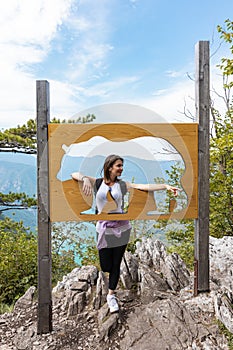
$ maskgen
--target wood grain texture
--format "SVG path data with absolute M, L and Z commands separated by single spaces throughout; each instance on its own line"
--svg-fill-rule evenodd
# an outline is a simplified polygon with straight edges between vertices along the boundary
M 37 81 L 36 87 L 37 89 L 37 172 L 37 180 L 38 214 L 38 313 L 37 332 L 38 334 L 47 333 L 52 330 L 52 319 L 51 274 L 52 259 L 51 256 L 51 235 L 50 214 L 49 183 L 49 173 L 48 134 L 48 125 L 50 116 L 49 87 L 49 83 L 46 81 Z
M 195 49 L 196 51 L 196 73 L 195 86 L 196 94 L 195 98 L 196 108 L 196 115 L 198 123 L 198 160 L 199 164 L 198 175 L 198 187 L 199 191 L 198 204 L 198 218 L 195 222 L 195 260 L 198 265 L 197 292 L 209 291 L 210 286 L 209 281 L 209 148 L 210 100 L 210 91 L 209 86 L 210 82 L 209 65 L 209 41 L 199 41 L 196 45 Z
M 61 221 L 93 221 L 99 219 L 122 219 L 122 215 L 127 219 L 141 219 L 145 220 L 152 219 L 185 218 L 197 218 L 197 185 L 198 163 L 197 151 L 198 139 L 198 124 L 194 123 L 164 124 L 49 124 L 49 149 L 50 197 L 50 218 L 52 222 Z M 129 209 L 126 214 L 103 214 L 99 215 L 79 214 L 83 211 L 89 209 L 92 203 L 92 198 L 84 196 L 78 182 L 71 179 L 63 182 L 59 181 L 56 177 L 61 165 L 61 161 L 64 154 L 62 147 L 63 144 L 70 145 L 76 143 L 87 141 L 95 136 L 102 136 L 109 140 L 116 142 L 121 142 L 130 140 L 135 138 L 147 136 L 162 138 L 172 144 L 181 155 L 185 164 L 186 169 L 181 181 L 182 186 L 188 197 L 188 204 L 186 209 L 179 212 L 175 212 L 163 214 L 146 215 L 148 211 L 154 211 L 157 207 L 152 193 L 136 190 L 131 191 Z

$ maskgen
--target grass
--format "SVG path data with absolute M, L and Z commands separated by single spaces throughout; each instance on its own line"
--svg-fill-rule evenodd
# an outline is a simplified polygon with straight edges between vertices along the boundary
M 223 333 L 227 339 L 228 343 L 229 350 L 233 350 L 233 335 L 225 326 L 221 321 L 217 320 L 217 322 L 219 329 L 222 335 Z
M 9 304 L 0 303 L 0 314 L 9 313 L 13 311 L 14 305 L 15 304 L 7 305 Z

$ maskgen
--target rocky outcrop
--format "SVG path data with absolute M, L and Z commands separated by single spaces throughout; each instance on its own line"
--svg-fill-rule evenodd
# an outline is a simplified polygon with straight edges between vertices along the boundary
M 142 296 L 146 296 L 153 300 L 157 297 L 158 291 L 179 291 L 190 283 L 190 274 L 183 261 L 178 255 L 174 253 L 170 255 L 166 252 L 166 249 L 163 243 L 157 240 L 149 239 L 142 239 L 142 241 L 137 243 L 136 255 L 139 257 L 138 269 L 139 291 Z
M 17 302 L 12 313 L 0 315 L 0 350 L 32 350 L 36 349 L 65 350 L 72 349 L 83 350 L 92 349 L 103 350 L 107 349 L 136 350 L 190 349 L 203 350 L 228 349 L 226 337 L 219 332 L 216 317 L 233 333 L 232 296 L 232 254 L 233 240 L 225 238 L 221 240 L 210 239 L 210 254 L 211 292 L 193 297 L 193 278 L 180 257 L 176 254 L 169 255 L 166 251 L 166 247 L 159 241 L 151 239 L 145 239 L 137 243 L 135 255 L 127 252 L 121 266 L 121 279 L 117 293 L 121 311 L 117 314 L 110 314 L 106 303 L 107 281 L 105 274 L 93 266 L 84 266 L 73 270 L 54 287 L 52 292 L 53 300 L 53 330 L 50 334 L 37 335 L 37 304 L 34 298 L 35 288 L 31 287 Z
M 214 297 L 215 314 L 219 321 L 221 321 L 230 332 L 233 333 L 233 253 L 232 255 L 233 247 L 233 237 L 226 236 L 221 239 L 210 237 L 210 273 L 212 284 L 212 289 L 216 291 Z
M 120 341 L 120 350 L 140 350 L 144 349 L 149 350 L 174 349 L 185 349 L 189 350 L 196 349 L 210 349 L 215 350 L 224 349 L 228 349 L 225 339 L 221 336 L 217 336 L 218 332 L 217 324 L 213 326 L 211 323 L 202 324 L 197 316 L 179 299 L 171 296 L 170 298 L 155 301 L 147 305 L 143 305 L 136 309 L 134 313 L 129 315 L 128 322 L 128 328 L 123 339 Z
M 14 306 L 14 310 L 16 311 L 18 310 L 30 308 L 32 306 L 35 292 L 36 292 L 36 288 L 33 286 L 29 288 L 23 296 L 18 299 Z
M 216 289 L 219 289 L 219 286 L 222 290 L 224 289 L 229 291 L 233 291 L 233 256 L 232 252 L 233 242 L 233 237 L 226 236 L 220 239 L 210 237 L 210 248 L 209 252 L 210 256 L 210 273 L 211 279 L 216 285 Z

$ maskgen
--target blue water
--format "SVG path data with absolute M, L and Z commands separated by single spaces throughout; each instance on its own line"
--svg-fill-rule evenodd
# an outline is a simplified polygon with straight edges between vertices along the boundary
M 30 196 L 36 195 L 37 170 L 36 159 L 35 155 L 22 154 L 18 153 L 0 152 L 0 192 L 6 193 L 13 192 L 24 192 Z M 141 159 L 133 157 L 124 157 L 124 170 L 121 178 L 126 181 L 138 183 L 154 183 L 154 178 L 162 178 L 167 182 L 168 176 L 167 172 L 176 161 L 154 161 Z M 91 158 L 75 157 L 64 155 L 61 162 L 61 166 L 57 176 L 60 181 L 64 181 L 71 178 L 70 174 L 75 171 L 79 171 L 85 174 L 95 177 L 102 177 L 101 172 L 105 157 L 101 156 L 96 156 Z M 37 229 L 37 210 L 33 209 L 17 210 L 13 209 L 2 213 L 16 221 L 22 220 L 25 226 L 30 228 L 35 233 Z M 93 224 L 83 222 L 85 228 L 77 233 L 80 237 L 87 234 L 95 236 L 95 229 Z M 64 246 L 65 250 L 70 248 L 68 244 Z M 79 257 L 76 255 L 76 261 L 80 262 Z

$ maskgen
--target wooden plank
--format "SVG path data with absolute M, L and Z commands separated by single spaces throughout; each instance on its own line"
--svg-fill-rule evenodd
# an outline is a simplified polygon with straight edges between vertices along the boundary
M 47 333 L 52 330 L 52 309 L 51 286 L 51 240 L 50 211 L 49 186 L 48 153 L 48 125 L 50 116 L 49 95 L 49 83 L 46 81 L 36 81 L 37 99 L 37 184 L 38 206 L 38 315 L 37 330 L 38 334 Z
M 199 124 L 194 123 L 162 124 L 86 124 L 82 125 L 78 124 L 49 124 L 49 131 L 50 187 L 51 221 L 90 221 L 98 219 L 113 219 L 113 215 L 103 214 L 97 216 L 93 215 L 80 215 L 80 213 L 90 208 L 92 203 L 92 198 L 84 196 L 77 182 L 73 180 L 61 181 L 56 178 L 59 171 L 64 153 L 62 145 L 70 146 L 71 144 L 88 141 L 95 136 L 100 136 L 104 137 L 108 140 L 122 142 L 140 137 L 151 136 L 165 139 L 172 144 L 181 155 L 185 164 L 185 172 L 181 180 L 181 183 L 188 197 L 188 207 L 181 211 L 172 213 L 147 215 L 147 211 L 155 211 L 155 204 L 149 194 L 135 190 L 131 192 L 131 201 L 128 213 L 123 215 L 125 219 L 142 219 L 147 220 L 151 219 L 186 218 L 197 218 L 197 168 L 198 164 L 197 155 L 198 137 L 197 133 Z M 121 217 L 114 214 L 114 219 L 123 219 Z
M 198 277 L 197 280 L 197 292 L 204 292 L 209 291 L 209 110 L 210 106 L 209 95 L 209 41 L 199 41 L 196 45 L 195 49 L 196 59 L 196 80 L 195 87 L 196 92 L 195 96 L 196 110 L 196 117 L 199 124 L 198 131 L 198 161 L 199 165 L 198 170 L 198 217 L 195 221 L 195 260 L 197 264 Z

